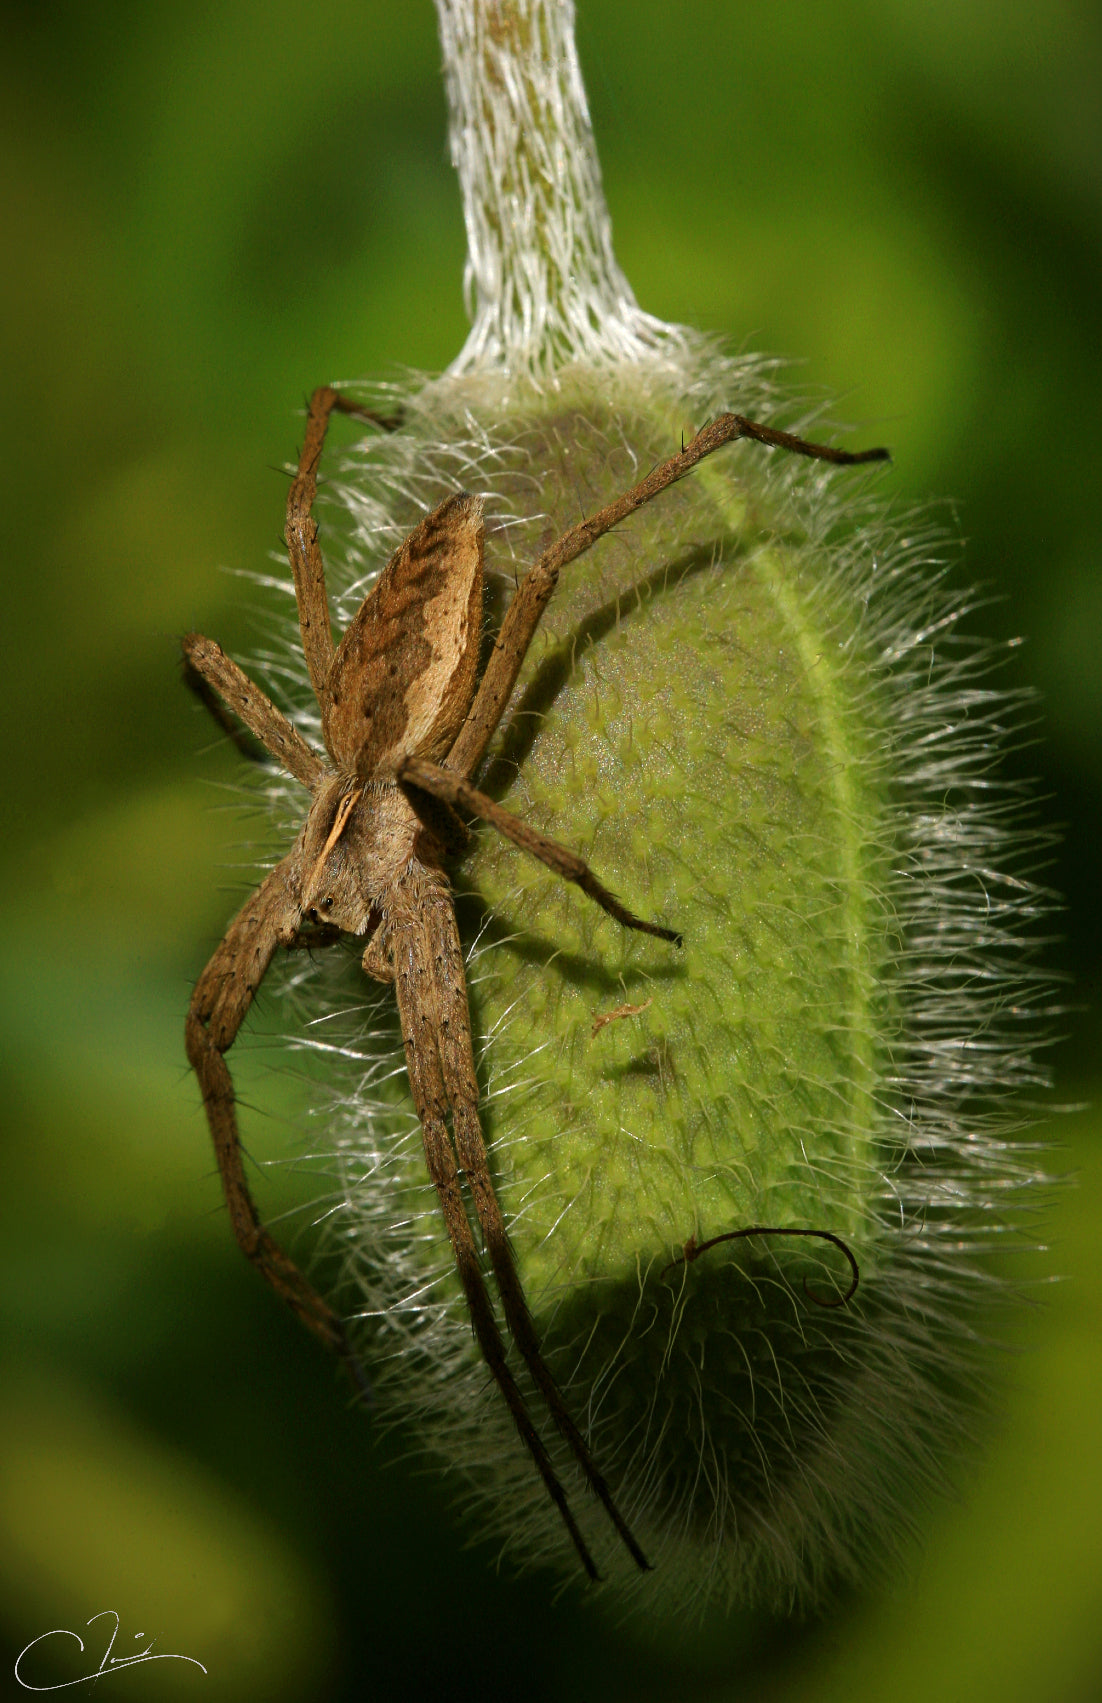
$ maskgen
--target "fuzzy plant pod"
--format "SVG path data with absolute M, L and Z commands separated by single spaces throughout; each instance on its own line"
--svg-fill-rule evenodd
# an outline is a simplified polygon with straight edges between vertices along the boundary
M 1033 848 L 1009 821 L 992 760 L 1015 706 L 990 683 L 991 654 L 954 634 L 968 600 L 946 586 L 947 545 L 923 518 L 893 513 L 879 470 L 837 469 L 745 441 L 722 450 L 565 569 L 478 778 L 480 789 L 584 857 L 625 904 L 683 933 L 684 947 L 626 932 L 571 887 L 485 829 L 454 872 L 468 967 L 486 1138 L 519 1272 L 544 1353 L 654 1571 L 637 1574 L 532 1394 L 532 1409 L 608 1586 L 669 1605 L 718 1599 L 785 1607 L 880 1565 L 942 1478 L 972 1401 L 974 1309 L 991 1285 L 983 1254 L 1037 1180 L 1035 1153 L 1014 1146 L 1015 1096 L 1042 1079 L 1032 1059 L 1039 983 L 1023 945 L 1043 898 L 1024 876 Z M 471 336 L 450 371 L 434 380 L 353 391 L 402 425 L 366 436 L 323 476 L 322 530 L 336 630 L 343 630 L 389 556 L 425 513 L 457 489 L 485 498 L 489 645 L 517 580 L 547 542 L 625 489 L 725 409 L 822 441 L 831 426 L 778 388 L 772 367 L 642 313 L 614 259 L 567 0 L 437 0 L 457 167 L 468 221 Z M 288 1043 L 312 1057 L 317 1136 L 339 1179 L 328 1227 L 381 1418 L 445 1464 L 475 1531 L 494 1533 L 507 1559 L 576 1572 L 576 1558 L 475 1345 L 406 1082 L 394 1000 L 367 988 L 353 953 L 289 957 L 278 973 L 295 1018 Z M 271 686 L 304 736 L 317 738 L 316 711 L 291 631 L 266 668 Z M 271 783 L 273 821 L 302 811 L 289 782 Z

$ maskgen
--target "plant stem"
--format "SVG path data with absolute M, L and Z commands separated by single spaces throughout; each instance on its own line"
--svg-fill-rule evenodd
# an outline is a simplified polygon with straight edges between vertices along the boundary
M 545 378 L 574 360 L 603 365 L 651 356 L 678 333 L 640 309 L 613 253 L 611 230 L 575 44 L 573 0 L 436 0 L 449 105 L 451 152 L 460 180 L 468 242 L 464 287 L 473 329 L 451 372 L 488 370 Z

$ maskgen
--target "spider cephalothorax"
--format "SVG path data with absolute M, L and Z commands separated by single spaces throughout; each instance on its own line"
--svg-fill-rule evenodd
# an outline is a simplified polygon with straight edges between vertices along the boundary
M 483 1141 L 463 956 L 445 863 L 467 840 L 458 811 L 484 820 L 593 898 L 621 924 L 680 945 L 675 929 L 644 921 L 619 903 L 577 855 L 534 830 L 469 784 L 513 690 L 525 654 L 562 568 L 721 445 L 743 437 L 839 464 L 884 459 L 883 449 L 854 454 L 810 444 L 735 415 L 722 416 L 625 494 L 553 542 L 519 584 L 479 682 L 483 584 L 482 501 L 465 493 L 449 496 L 418 524 L 386 566 L 335 649 L 332 637 L 323 564 L 312 514 L 318 463 L 331 410 L 361 412 L 334 390 L 322 387 L 311 399 L 305 445 L 288 501 L 286 532 L 306 661 L 321 713 L 326 756 L 316 753 L 219 646 L 197 634 L 184 640 L 185 656 L 209 702 L 212 690 L 312 796 L 311 806 L 295 844 L 240 910 L 196 985 L 187 1018 L 187 1048 L 201 1086 L 235 1235 L 243 1251 L 290 1306 L 363 1380 L 342 1323 L 261 1224 L 245 1178 L 230 1077 L 225 1059 L 277 947 L 347 934 L 364 940 L 363 969 L 396 990 L 412 1099 L 421 1123 L 427 1165 L 442 1208 L 478 1344 L 589 1574 L 597 1572 L 509 1365 L 463 1190 L 464 1182 L 510 1335 L 561 1432 L 638 1566 L 647 1565 L 544 1362 L 511 1255 Z

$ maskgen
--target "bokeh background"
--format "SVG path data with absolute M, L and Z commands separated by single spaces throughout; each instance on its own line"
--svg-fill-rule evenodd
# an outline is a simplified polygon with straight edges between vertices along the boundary
M 27 0 L 4 7 L 0 99 L 4 730 L 0 1035 L 5 1079 L 0 1224 L 0 1695 L 19 1695 L 13 1659 L 35 1635 L 117 1609 L 120 1654 L 150 1639 L 208 1665 L 148 1664 L 106 1680 L 116 1696 L 223 1699 L 707 1699 L 1089 1703 L 1102 1692 L 1102 1117 L 1088 1109 L 1046 1117 L 1051 1169 L 1078 1179 L 1054 1195 L 1042 1229 L 1052 1252 L 1003 1264 L 1031 1285 L 1029 1305 L 996 1321 L 989 1380 L 1000 1393 L 957 1472 L 959 1498 L 932 1509 L 905 1572 L 800 1623 L 742 1615 L 684 1628 L 625 1626 L 608 1598 L 503 1575 L 451 1511 L 447 1482 L 401 1464 L 402 1439 L 378 1440 L 322 1356 L 256 1281 L 232 1246 L 181 1036 L 188 989 L 231 910 L 249 833 L 226 790 L 235 766 L 178 684 L 176 634 L 197 625 L 240 653 L 255 642 L 256 593 L 226 569 L 263 570 L 280 537 L 285 464 L 299 442 L 301 399 L 320 380 L 447 365 L 466 333 L 459 283 L 464 249 L 430 0 L 113 0 Z M 848 2 L 579 0 L 579 37 L 620 259 L 647 309 L 801 361 L 795 382 L 843 393 L 839 411 L 896 451 L 891 487 L 903 498 L 949 497 L 968 550 L 958 576 L 982 583 L 990 599 L 974 623 L 1000 639 L 1024 635 L 1005 680 L 1039 688 L 1043 709 L 1033 735 L 1007 757 L 1065 836 L 1047 876 L 1069 905 L 1047 960 L 1068 979 L 1053 1103 L 1099 1102 L 1099 802 L 1102 792 L 1102 400 L 1098 304 L 1102 259 L 1102 18 L 1086 0 L 852 0 Z M 260 1190 L 272 1213 L 311 1194 L 276 1055 L 254 1050 L 252 1146 L 279 1165 Z

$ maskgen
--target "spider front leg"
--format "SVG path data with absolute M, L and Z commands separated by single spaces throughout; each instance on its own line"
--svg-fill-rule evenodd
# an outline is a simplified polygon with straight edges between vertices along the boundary
M 290 856 L 279 863 L 243 906 L 198 980 L 189 1007 L 186 1028 L 187 1053 L 199 1081 L 234 1235 L 243 1253 L 296 1314 L 332 1350 L 341 1357 L 366 1395 L 369 1391 L 342 1324 L 260 1222 L 246 1179 L 236 1117 L 232 1079 L 224 1055 L 233 1043 L 277 947 L 296 943 L 302 914 L 295 895 L 298 878 L 297 860 Z
M 455 1145 L 460 1167 L 466 1176 L 501 1298 L 509 1331 L 544 1398 L 555 1423 L 636 1564 L 645 1571 L 650 1565 L 621 1515 L 543 1357 L 517 1271 L 493 1183 L 478 1111 L 479 1092 L 476 1077 L 464 963 L 453 903 L 449 893 L 439 893 L 423 907 L 435 977 L 439 1049 L 444 1089 L 451 1107 Z
M 440 1007 L 440 990 L 433 954 L 439 942 L 432 920 L 441 901 L 455 920 L 449 893 L 438 883 L 417 881 L 418 891 L 405 893 L 365 954 L 365 966 L 370 974 L 395 985 L 411 1092 L 421 1125 L 427 1167 L 438 1196 L 478 1345 L 548 1492 L 554 1502 L 589 1577 L 598 1579 L 597 1569 L 507 1361 L 504 1343 L 489 1299 L 461 1190 L 459 1169 L 445 1123 L 449 1104 L 443 1068 L 444 1047 L 443 1030 L 449 1019 Z
M 596 1570 L 505 1358 L 500 1333 L 488 1299 L 458 1181 L 459 1171 L 466 1177 L 497 1284 L 509 1330 L 561 1433 L 638 1567 L 650 1565 L 620 1513 L 542 1355 L 521 1286 L 494 1188 L 481 1127 L 464 963 L 451 895 L 442 877 L 422 874 L 364 957 L 369 973 L 395 981 L 411 1090 L 421 1123 L 428 1167 L 438 1193 L 478 1342 L 525 1442 L 591 1578 Z M 448 1140 L 444 1116 L 450 1107 L 455 1153 Z

